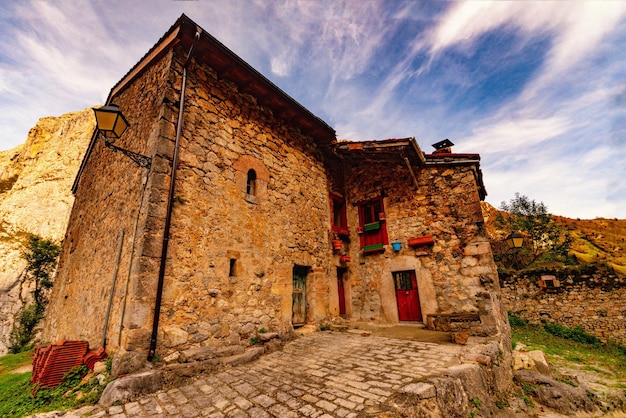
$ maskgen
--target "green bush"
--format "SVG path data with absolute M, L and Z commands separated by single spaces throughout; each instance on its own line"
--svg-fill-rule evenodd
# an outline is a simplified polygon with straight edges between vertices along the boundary
M 7 345 L 11 353 L 15 354 L 30 348 L 30 343 L 34 336 L 35 327 L 43 317 L 48 300 L 46 291 L 53 286 L 51 276 L 55 269 L 60 251 L 60 245 L 54 241 L 30 234 L 26 245 L 20 254 L 27 264 L 21 280 L 25 282 L 29 282 L 34 285 L 33 296 L 33 304 L 23 306 L 16 319 L 8 338 Z
M 16 354 L 29 349 L 30 348 L 29 344 L 33 337 L 35 327 L 42 318 L 43 314 L 36 304 L 30 304 L 23 307 L 19 314 L 16 322 L 10 333 L 8 341 L 8 348 L 11 353 Z
M 544 323 L 544 329 L 549 333 L 556 336 L 574 341 L 585 344 L 592 345 L 602 345 L 602 343 L 596 336 L 586 333 L 582 327 L 578 326 L 571 328 L 566 327 L 556 323 Z
M 509 323 L 511 327 L 522 327 L 526 325 L 527 321 L 520 317 L 519 317 L 513 313 L 508 312 L 508 315 Z

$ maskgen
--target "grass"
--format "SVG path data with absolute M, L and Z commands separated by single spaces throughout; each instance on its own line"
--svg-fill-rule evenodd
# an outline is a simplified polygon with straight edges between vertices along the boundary
M 50 389 L 36 388 L 30 384 L 31 372 L 21 373 L 13 373 L 17 369 L 32 363 L 33 351 L 23 353 L 0 356 L 0 417 L 21 417 L 39 412 L 73 409 L 83 405 L 94 404 L 99 398 L 104 388 L 96 382 L 80 385 L 81 378 L 89 370 L 84 367 L 66 375 L 64 383 L 58 387 Z
M 18 368 L 32 364 L 33 354 L 33 350 L 17 354 L 2 356 L 0 356 L 0 376 L 1 376 Z
M 567 362 L 574 363 L 583 370 L 591 371 L 603 377 L 607 377 L 620 382 L 626 382 L 626 348 L 617 344 L 604 344 L 591 338 L 585 339 L 577 329 L 570 329 L 571 333 L 563 332 L 564 327 L 558 327 L 556 334 L 567 335 L 575 339 L 569 339 L 554 334 L 555 330 L 553 324 L 544 325 L 536 324 L 529 324 L 514 320 L 511 321 L 513 337 L 513 341 L 524 344 L 530 350 L 541 350 L 545 352 L 550 362 L 558 366 Z

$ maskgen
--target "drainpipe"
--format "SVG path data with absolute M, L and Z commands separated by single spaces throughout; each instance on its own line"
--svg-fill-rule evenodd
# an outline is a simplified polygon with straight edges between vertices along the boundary
M 172 169 L 164 231 L 156 297 L 154 312 L 153 324 L 148 355 L 148 361 L 152 360 L 155 354 L 161 305 L 167 254 L 169 239 L 174 196 L 176 175 L 178 164 L 178 157 L 180 145 L 180 139 L 182 132 L 187 71 L 193 52 L 202 32 L 201 28 L 197 26 L 193 43 L 190 48 L 185 62 L 183 68 L 180 102 L 174 151 Z

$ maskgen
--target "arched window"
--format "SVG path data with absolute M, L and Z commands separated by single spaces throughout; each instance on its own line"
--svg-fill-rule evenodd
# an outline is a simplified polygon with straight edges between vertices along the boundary
M 247 174 L 246 193 L 249 195 L 256 196 L 256 185 L 257 175 L 255 170 L 253 169 L 249 169 Z

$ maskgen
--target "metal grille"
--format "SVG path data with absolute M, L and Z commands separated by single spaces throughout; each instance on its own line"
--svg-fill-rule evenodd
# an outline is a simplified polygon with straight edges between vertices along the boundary
M 55 387 L 61 384 L 63 380 L 63 376 L 72 369 L 83 364 L 83 358 L 87 352 L 88 348 L 88 342 L 84 341 L 63 341 L 45 346 L 40 346 L 36 348 L 35 357 L 33 361 L 33 373 L 31 379 L 31 383 L 47 387 Z

